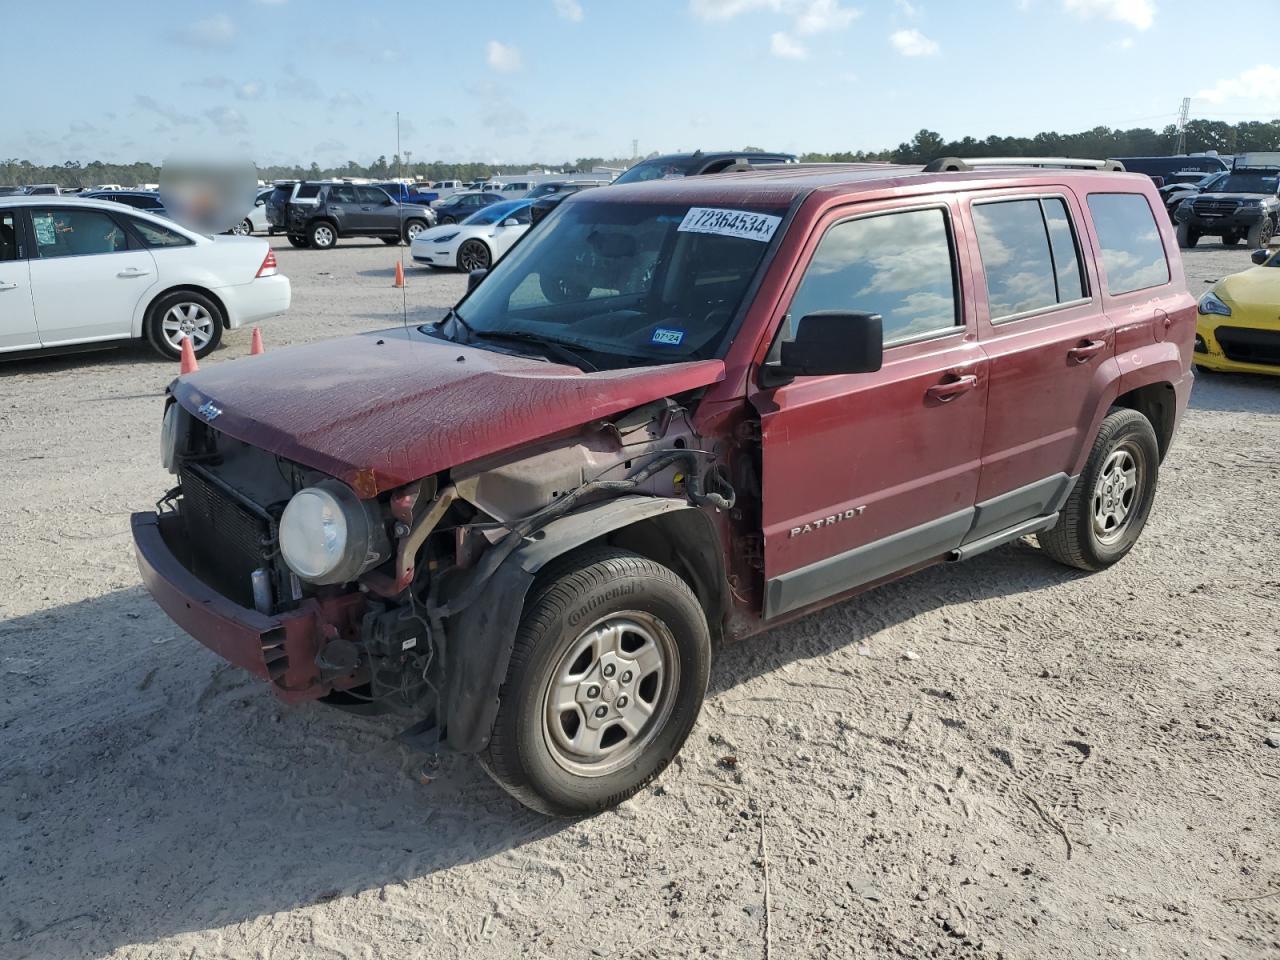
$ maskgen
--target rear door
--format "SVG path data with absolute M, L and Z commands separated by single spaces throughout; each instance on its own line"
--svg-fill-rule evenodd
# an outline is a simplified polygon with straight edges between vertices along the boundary
M 0 352 L 39 347 L 40 343 L 34 309 L 30 281 L 28 240 L 23 212 L 17 208 L 0 209 Z
M 1104 308 L 1091 258 L 1083 256 L 1087 237 L 1078 200 L 1069 190 L 1006 190 L 965 201 L 965 215 L 969 218 L 980 337 L 989 362 L 990 382 L 976 525 L 967 539 L 973 541 L 1056 511 L 1065 498 L 1103 395 L 1115 382 L 1115 330 Z
M 774 389 L 759 389 L 751 396 L 762 422 L 764 556 L 767 618 L 789 613 L 938 557 L 959 545 L 971 525 L 979 476 L 986 403 L 986 360 L 977 342 L 971 307 L 961 280 L 965 248 L 960 239 L 954 198 L 924 204 L 895 202 L 846 208 L 829 215 L 814 233 L 784 296 L 785 323 L 800 324 L 804 316 L 818 310 L 869 311 L 882 315 L 885 341 L 883 369 L 873 373 L 797 379 Z
M 30 261 L 30 281 L 35 311 L 43 346 L 127 337 L 132 334 L 133 321 L 141 300 L 156 281 L 156 266 L 150 253 L 128 234 L 122 223 L 103 209 L 50 206 L 32 207 L 29 211 L 34 239 L 34 255 Z
M 365 230 L 366 216 L 362 211 L 355 187 L 349 184 L 339 184 L 325 188 L 322 198 L 325 211 L 338 225 L 340 233 L 344 235 Z

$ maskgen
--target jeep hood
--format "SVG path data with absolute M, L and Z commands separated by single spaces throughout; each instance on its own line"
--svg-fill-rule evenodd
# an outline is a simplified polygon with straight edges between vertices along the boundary
M 170 392 L 187 411 L 229 436 L 343 480 L 366 498 L 450 467 L 524 445 L 655 400 L 713 384 L 726 375 L 719 359 L 585 373 L 574 367 L 449 343 L 412 330 L 397 329 L 320 342 L 217 364 L 174 381 Z

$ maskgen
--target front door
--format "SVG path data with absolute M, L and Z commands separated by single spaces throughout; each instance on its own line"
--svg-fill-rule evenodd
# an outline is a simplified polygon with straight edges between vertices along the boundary
M 989 361 L 990 381 L 982 470 L 978 493 L 978 521 L 968 539 L 975 541 L 1058 510 L 1068 494 L 1104 392 L 1114 383 L 1115 331 L 1104 310 L 1096 276 L 1082 268 L 1080 217 L 1075 196 L 1065 190 L 1047 193 L 1016 192 L 977 199 L 968 204 L 972 255 L 980 268 L 975 271 L 979 336 Z
M 34 348 L 40 346 L 32 299 L 25 227 L 19 209 L 0 210 L 0 351 Z
M 383 190 L 375 187 L 357 186 L 356 189 L 360 212 L 359 230 L 393 236 L 398 235 L 401 223 L 399 205 L 391 202 L 390 196 Z
M 36 253 L 30 261 L 31 289 L 43 346 L 130 337 L 139 300 L 157 283 L 156 267 L 150 251 L 138 247 L 118 221 L 101 209 L 51 206 L 29 210 Z
M 767 618 L 795 611 L 943 555 L 960 544 L 972 522 L 979 475 L 987 383 L 986 365 L 961 285 L 955 204 L 947 203 L 847 208 L 826 218 L 810 243 L 811 257 L 784 297 L 786 323 L 801 324 L 805 315 L 819 310 L 868 311 L 883 317 L 884 363 L 875 373 L 797 379 L 773 389 L 758 389 L 752 399 L 762 419 L 764 562 Z

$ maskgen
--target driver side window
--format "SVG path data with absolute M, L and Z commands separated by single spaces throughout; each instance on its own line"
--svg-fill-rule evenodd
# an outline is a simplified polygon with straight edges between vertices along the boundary
M 823 236 L 788 310 L 794 327 L 808 314 L 826 310 L 881 314 L 885 345 L 929 334 L 946 333 L 962 323 L 957 301 L 953 246 L 947 213 L 942 207 L 871 215 L 835 224 Z

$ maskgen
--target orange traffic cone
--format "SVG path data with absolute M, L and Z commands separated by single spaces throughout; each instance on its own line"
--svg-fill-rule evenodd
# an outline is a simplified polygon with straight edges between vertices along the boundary
M 393 285 L 396 288 L 403 288 L 405 285 L 405 279 L 404 275 L 403 264 L 398 261 L 395 267 L 395 279 Z
M 265 352 L 260 328 L 254 327 L 252 331 L 250 355 L 260 355 Z
M 181 349 L 180 371 L 180 375 L 184 375 L 198 371 L 199 369 L 190 337 L 183 337 Z

